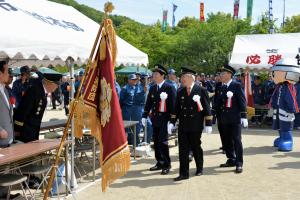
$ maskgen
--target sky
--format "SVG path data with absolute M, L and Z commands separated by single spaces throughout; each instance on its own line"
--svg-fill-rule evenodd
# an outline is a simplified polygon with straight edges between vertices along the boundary
M 181 19 L 186 16 L 199 18 L 199 8 L 200 0 L 109 0 L 114 4 L 115 8 L 113 14 L 121 15 L 126 16 L 144 24 L 153 24 L 157 22 L 157 20 L 162 20 L 162 10 L 169 10 L 168 17 L 168 21 L 170 25 L 172 21 L 172 3 L 176 4 L 178 7 L 175 13 L 176 19 L 176 23 Z M 201 0 L 205 5 L 205 17 L 207 17 L 207 13 L 215 13 L 219 11 L 227 13 L 233 13 L 233 6 L 234 0 Z M 258 22 L 262 13 L 268 11 L 269 4 L 269 0 L 253 0 L 253 6 L 252 23 Z M 284 0 L 273 0 L 273 11 L 274 19 L 277 19 L 276 24 L 279 25 L 283 22 L 283 10 Z M 285 0 L 286 4 L 286 16 L 291 16 L 300 14 L 299 0 Z M 106 0 L 75 0 L 81 4 L 85 4 L 98 10 L 103 11 L 103 7 Z M 246 14 L 247 0 L 240 0 L 239 18 L 245 18 Z

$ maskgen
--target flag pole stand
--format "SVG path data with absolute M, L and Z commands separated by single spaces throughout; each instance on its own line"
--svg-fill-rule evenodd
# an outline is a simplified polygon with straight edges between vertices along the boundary
M 58 167 L 59 161 L 60 156 L 64 147 L 64 144 L 67 138 L 69 128 L 73 119 L 75 109 L 77 105 L 79 97 L 80 97 L 80 92 L 78 92 L 76 95 L 74 103 L 72 104 L 71 105 L 70 113 L 64 130 L 63 135 L 61 139 L 60 144 L 57 151 L 55 161 L 52 168 L 51 173 L 46 190 L 44 194 L 43 200 L 47 200 L 48 198 L 49 193 L 52 186 L 56 171 Z M 87 73 L 90 67 L 92 59 L 93 59 L 96 47 L 103 30 L 104 26 L 104 23 L 101 23 L 101 25 L 99 29 L 91 52 L 89 57 L 87 66 L 78 90 L 78 91 L 81 91 L 82 89 L 83 84 L 86 78 Z M 72 142 L 72 147 L 74 144 L 72 140 Z M 105 18 L 107 17 L 106 15 Z

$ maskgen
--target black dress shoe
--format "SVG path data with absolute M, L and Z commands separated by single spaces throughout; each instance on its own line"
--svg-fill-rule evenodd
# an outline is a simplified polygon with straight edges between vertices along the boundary
M 174 179 L 175 182 L 178 181 L 189 179 L 189 177 L 187 176 L 183 176 L 181 175 L 175 178 Z
M 242 173 L 243 172 L 243 168 L 241 166 L 237 166 L 239 167 L 236 167 L 235 173 Z
M 149 170 L 152 171 L 157 171 L 163 169 L 159 166 L 155 165 L 155 166 L 150 168 Z
M 170 169 L 166 168 L 168 169 L 162 169 L 161 175 L 167 175 L 169 173 Z
M 236 164 L 234 160 L 230 159 L 229 158 L 226 162 L 226 163 L 220 165 L 220 167 L 224 168 L 225 167 L 232 167 L 236 166 Z
M 21 195 L 20 193 L 15 193 L 17 194 L 10 194 L 10 198 L 11 200 L 19 198 Z
M 201 170 L 197 170 L 195 174 L 195 176 L 202 176 L 203 175 L 203 171 Z

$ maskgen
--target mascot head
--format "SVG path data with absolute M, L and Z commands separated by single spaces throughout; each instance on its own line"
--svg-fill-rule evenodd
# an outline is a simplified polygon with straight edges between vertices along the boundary
M 282 83 L 287 81 L 288 82 L 292 84 L 294 84 L 299 81 L 300 73 L 300 67 L 297 63 L 297 61 L 296 59 L 286 58 L 287 59 L 282 59 L 277 62 L 272 68 L 272 76 L 275 83 L 276 84 Z

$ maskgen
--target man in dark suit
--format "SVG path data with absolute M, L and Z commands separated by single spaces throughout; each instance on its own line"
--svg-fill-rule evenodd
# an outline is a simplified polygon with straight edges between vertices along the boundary
M 46 106 L 47 102 L 45 90 L 48 93 L 54 92 L 58 86 L 58 82 L 61 78 L 61 74 L 43 74 L 43 79 L 32 79 L 30 86 L 25 93 L 22 98 L 19 105 L 16 110 L 14 114 L 14 126 L 16 134 L 19 140 L 25 143 L 40 139 L 39 136 L 40 127 L 42 119 Z
M 9 147 L 13 142 L 14 137 L 13 124 L 13 108 L 9 100 L 9 93 L 6 87 L 7 82 L 8 83 L 9 79 L 9 75 L 8 60 L 0 60 L 0 149 L 3 148 Z M 14 199 L 19 197 L 21 193 L 7 195 L 9 191 L 8 187 L 0 187 L 0 199 L 7 199 L 8 195 L 10 199 Z M 9 166 L 8 169 L 4 171 L 9 171 Z M 2 178 L 0 174 L 0 179 Z
M 241 84 L 232 80 L 232 76 L 235 74 L 235 70 L 229 65 L 225 65 L 221 70 L 221 80 L 223 84 L 220 95 L 220 98 L 217 99 L 214 107 L 218 109 L 216 113 L 219 113 L 219 119 L 223 129 L 224 133 L 224 142 L 226 155 L 228 159 L 226 163 L 220 165 L 220 167 L 232 167 L 236 166 L 235 173 L 242 173 L 243 169 L 243 148 L 241 138 L 241 125 L 246 128 L 248 125 L 246 109 L 246 102 L 245 97 Z
M 178 138 L 179 146 L 179 155 L 180 167 L 179 176 L 173 180 L 178 181 L 190 178 L 189 177 L 189 150 L 192 150 L 197 169 L 195 175 L 197 176 L 201 176 L 203 172 L 203 151 L 201 147 L 201 137 L 205 121 L 205 132 L 210 133 L 212 132 L 212 119 L 209 99 L 208 95 L 207 90 L 200 86 L 195 83 L 195 78 L 196 72 L 192 70 L 185 68 L 181 68 L 181 79 L 183 88 L 178 91 L 176 99 L 175 110 L 176 115 L 175 118 L 172 118 L 170 128 L 174 126 L 178 118 L 179 120 Z
M 174 118 L 175 110 L 175 96 L 176 94 L 175 89 L 172 85 L 165 82 L 165 77 L 168 73 L 166 69 L 161 65 L 157 64 L 153 72 L 153 79 L 155 83 L 150 89 L 147 98 L 144 110 L 142 121 L 143 126 L 145 126 L 147 122 L 147 118 L 151 111 L 151 118 L 153 129 L 153 137 L 155 153 L 155 157 L 157 161 L 156 165 L 150 168 L 150 171 L 162 170 L 161 174 L 164 175 L 168 174 L 171 167 L 171 162 L 169 154 L 168 139 L 168 133 L 170 133 L 170 129 L 168 132 L 168 123 L 171 119 L 172 115 Z
M 7 61 L 0 61 L 0 148 L 8 147 L 13 141 L 13 133 L 14 135 L 13 126 L 13 121 L 12 117 L 13 113 L 13 109 L 11 104 L 9 100 L 9 94 L 5 86 L 9 78 L 8 68 Z

